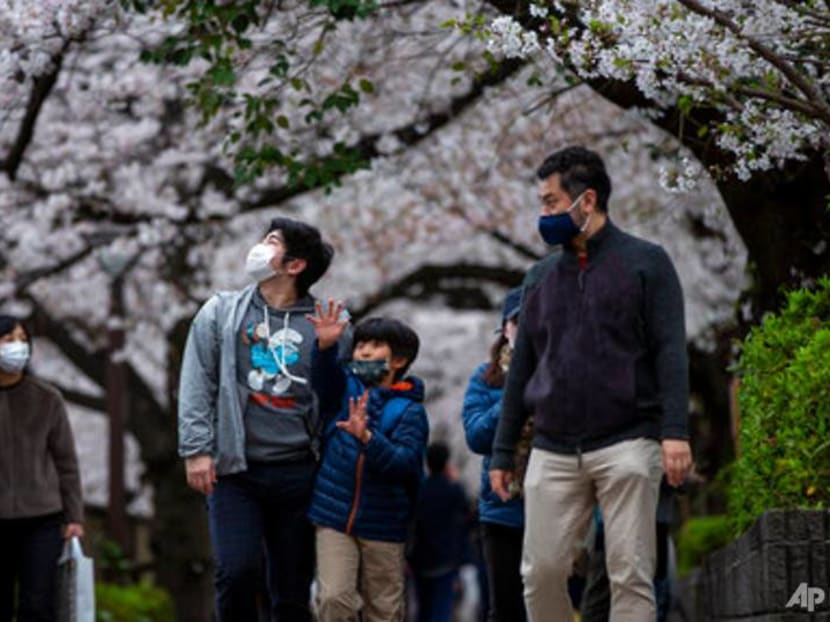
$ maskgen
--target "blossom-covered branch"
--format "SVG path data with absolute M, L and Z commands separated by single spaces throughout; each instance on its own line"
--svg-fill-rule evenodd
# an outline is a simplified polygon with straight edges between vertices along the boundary
M 768 170 L 830 146 L 830 76 L 827 40 L 830 33 L 830 9 L 821 2 L 784 3 L 773 0 L 717 2 L 698 0 L 594 0 L 586 2 L 529 3 L 525 12 L 502 15 L 490 21 L 487 31 L 491 51 L 510 57 L 546 54 L 550 60 L 593 84 L 603 80 L 630 82 L 660 111 L 675 109 L 687 117 L 697 108 L 709 108 L 719 111 L 705 126 L 696 129 L 701 139 L 711 133 L 719 147 L 733 156 L 732 171 L 744 181 L 755 171 Z M 505 10 L 505 3 L 492 2 Z

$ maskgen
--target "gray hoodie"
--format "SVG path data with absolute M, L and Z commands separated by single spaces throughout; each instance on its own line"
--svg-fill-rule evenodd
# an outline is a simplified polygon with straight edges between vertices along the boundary
M 274 404 L 257 405 L 256 398 L 262 402 L 271 395 L 276 382 L 265 378 L 261 392 L 252 390 L 249 375 L 257 366 L 245 365 L 247 352 L 241 352 L 252 335 L 245 321 L 252 309 L 263 307 L 255 284 L 238 291 L 217 293 L 204 304 L 193 320 L 185 347 L 179 386 L 179 456 L 186 457 L 201 455 L 213 455 L 218 476 L 247 470 L 247 459 L 291 460 L 307 454 L 315 449 L 319 427 L 315 397 L 308 386 L 296 380 L 309 376 L 306 369 L 315 337 L 313 327 L 304 316 L 313 312 L 314 298 L 305 297 L 286 310 L 271 310 L 271 334 L 286 333 L 280 329 L 290 328 L 292 335 L 301 335 L 302 341 L 293 340 L 297 360 L 286 369 L 295 379 Z M 265 408 L 278 413 L 273 433 L 260 437 L 255 445 L 246 440 L 246 429 L 263 430 Z M 274 451 L 267 452 L 263 449 L 268 441 L 274 441 Z M 345 353 L 351 351 L 346 343 Z M 258 421 L 252 429 L 254 417 Z

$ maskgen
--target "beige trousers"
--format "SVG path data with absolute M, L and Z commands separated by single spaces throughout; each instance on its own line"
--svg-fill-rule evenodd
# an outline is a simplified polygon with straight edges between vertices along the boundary
M 358 620 L 358 613 L 362 610 L 362 622 L 402 622 L 404 613 L 404 544 L 360 539 L 329 528 L 317 527 L 316 532 L 317 579 L 318 585 L 317 604 L 319 622 L 350 622 Z
M 591 522 L 595 503 L 599 503 L 604 523 L 607 567 L 611 591 L 610 622 L 646 622 L 655 620 L 656 612 L 653 584 L 656 561 L 656 510 L 662 471 L 661 448 L 657 440 L 635 439 L 583 454 L 580 462 L 577 456 L 554 453 L 534 448 L 531 453 L 524 484 L 526 518 L 521 569 L 528 618 L 532 622 L 573 622 L 573 612 L 567 589 L 567 581 Z

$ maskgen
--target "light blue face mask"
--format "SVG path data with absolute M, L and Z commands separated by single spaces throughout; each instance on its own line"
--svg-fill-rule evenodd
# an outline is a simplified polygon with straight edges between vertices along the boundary
M 348 369 L 366 385 L 375 385 L 381 382 L 389 373 L 389 369 L 388 362 L 384 359 L 377 360 L 353 360 L 348 363 Z
M 13 341 L 0 344 L 0 370 L 9 373 L 17 373 L 23 370 L 28 362 L 30 355 L 30 348 L 29 343 L 20 341 Z

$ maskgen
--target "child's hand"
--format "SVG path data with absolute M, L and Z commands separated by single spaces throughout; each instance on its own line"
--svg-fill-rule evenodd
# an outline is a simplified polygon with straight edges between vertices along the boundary
M 368 398 L 368 390 L 366 390 L 360 398 L 349 398 L 349 418 L 345 421 L 337 421 L 336 426 L 354 436 L 364 444 L 368 443 L 371 438 L 371 432 L 367 427 L 368 419 L 366 409 L 366 405 Z
M 314 326 L 317 337 L 319 349 L 324 350 L 334 345 L 342 335 L 349 322 L 348 316 L 344 319 L 340 319 L 342 313 L 345 307 L 342 301 L 334 302 L 333 299 L 329 299 L 326 312 L 324 314 L 320 301 L 316 302 L 315 307 L 316 312 L 315 315 L 306 315 L 306 317 Z

